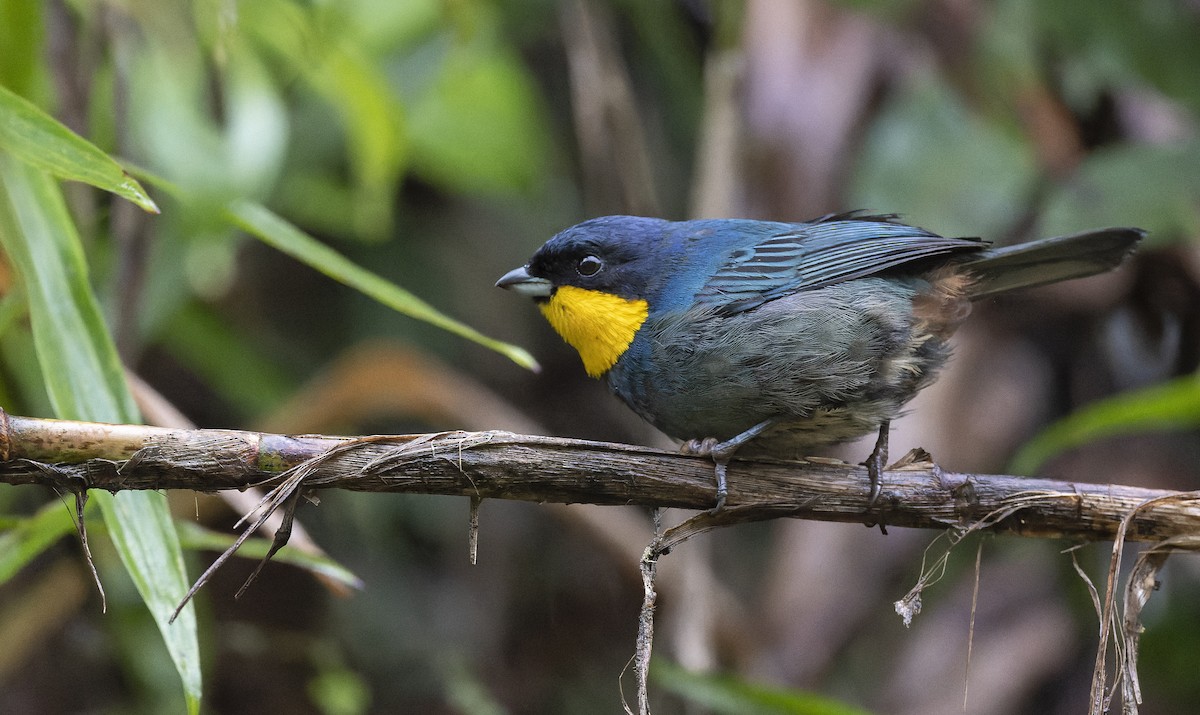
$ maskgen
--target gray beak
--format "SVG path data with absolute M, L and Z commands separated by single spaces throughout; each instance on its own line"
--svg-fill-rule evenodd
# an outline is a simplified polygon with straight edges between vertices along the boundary
M 553 287 L 550 281 L 530 275 L 526 267 L 522 266 L 507 273 L 497 281 L 496 286 L 502 288 L 509 289 L 521 294 L 534 298 L 547 298 L 551 295 Z

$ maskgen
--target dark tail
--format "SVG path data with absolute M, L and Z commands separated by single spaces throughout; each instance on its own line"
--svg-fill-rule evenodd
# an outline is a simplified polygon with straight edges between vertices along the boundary
M 994 296 L 1009 291 L 1098 274 L 1118 267 L 1134 250 L 1146 232 L 1136 228 L 1105 228 L 988 250 L 964 264 L 977 278 L 969 292 L 972 300 Z

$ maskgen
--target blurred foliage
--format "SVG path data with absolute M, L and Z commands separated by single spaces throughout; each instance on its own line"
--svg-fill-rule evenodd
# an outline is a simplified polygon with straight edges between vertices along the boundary
M 0 583 L 9 581 L 17 572 L 50 546 L 61 538 L 75 530 L 75 523 L 70 510 L 57 501 L 51 501 L 44 505 L 35 515 L 28 517 L 7 519 L 0 534 Z
M 1200 426 L 1200 377 L 1191 375 L 1133 392 L 1121 394 L 1084 407 L 1049 427 L 1034 439 L 1025 444 L 1013 459 L 1011 469 L 1014 474 L 1033 474 L 1050 457 L 1062 451 L 1108 436 L 1147 431 L 1178 430 L 1193 430 Z
M 1022 440 L 1018 469 L 1047 465 L 1056 475 L 1196 489 L 1197 350 L 1195 239 L 1200 233 L 1200 14 L 1192 4 L 1165 2 L 878 2 L 439 0 L 190 0 L 0 0 L 0 233 L 0 406 L 15 413 L 133 419 L 115 353 L 201 425 L 289 424 L 285 406 L 314 393 L 346 404 L 316 404 L 346 421 L 297 428 L 389 432 L 465 427 L 529 427 L 534 417 L 554 432 L 622 441 L 654 439 L 603 395 L 527 305 L 493 293 L 492 281 L 597 202 L 586 177 L 620 178 L 643 144 L 664 216 L 684 218 L 702 170 L 707 108 L 738 102 L 729 204 L 782 220 L 809 195 L 836 197 L 820 210 L 891 210 L 934 231 L 1011 241 L 1114 223 L 1150 229 L 1146 248 L 1169 258 L 1122 272 L 1126 287 L 1074 303 L 1047 295 L 1037 310 L 979 310 L 989 356 L 1036 355 L 1011 371 L 1044 378 L 1042 400 L 1001 431 L 985 419 L 1010 407 L 960 387 L 943 461 L 1000 470 Z M 641 585 L 629 564 L 607 556 L 586 529 L 561 527 L 533 505 L 487 504 L 480 566 L 465 566 L 462 505 L 454 500 L 330 495 L 300 517 L 342 566 L 303 556 L 300 565 L 348 583 L 359 573 L 368 590 L 336 602 L 304 571 L 273 564 L 241 603 L 230 598 L 251 564 L 233 561 L 197 603 L 206 710 L 613 713 L 617 675 L 630 654 Z M 832 564 L 838 582 L 868 573 L 877 602 L 840 643 L 804 642 L 805 656 L 828 647 L 825 666 L 791 678 L 795 654 L 758 581 L 799 555 L 766 526 L 722 535 L 723 553 L 754 633 L 717 659 L 730 673 L 698 676 L 659 662 L 660 712 L 855 712 L 853 702 L 900 711 L 904 680 L 887 680 L 932 629 L 901 633 L 890 616 L 895 571 L 920 558 L 891 539 L 893 571 Z M 0 710 L 144 712 L 179 711 L 178 662 L 165 658 L 156 624 L 120 565 L 132 552 L 92 539 L 110 610 L 104 617 L 92 592 L 6 647 L 23 665 L 0 673 Z M 29 489 L 0 488 L 0 633 L 55 565 L 81 563 L 69 504 Z M 1170 598 L 1146 635 L 1148 712 L 1187 712 L 1200 693 L 1182 665 L 1200 619 L 1194 599 Z M 195 551 L 221 547 L 229 515 L 203 498 L 172 500 L 146 494 L 142 522 L 161 530 L 145 537 L 197 573 Z M 579 149 L 582 132 L 612 133 L 610 95 L 572 97 L 588 57 L 570 44 L 584 22 L 612 45 L 603 88 L 627 82 L 640 141 L 616 135 L 608 165 Z M 325 368 L 369 336 L 418 345 L 444 367 L 437 375 L 414 363 L 403 379 L 372 371 L 358 384 L 323 385 Z M 1008 688 L 1027 712 L 1055 712 L 1045 693 L 1075 693 L 1091 662 L 1082 646 L 1050 672 Z M 465 327 L 533 346 L 546 371 L 537 378 L 424 322 L 394 319 L 392 308 L 474 339 L 530 366 L 533 358 Z M 416 382 L 437 384 L 477 411 L 453 411 L 450 400 L 398 411 L 388 391 Z M 714 98 L 710 60 L 722 51 L 737 55 L 737 91 Z M 815 624 L 832 628 L 856 608 L 849 596 Z M 1003 385 L 1004 364 L 984 362 L 975 375 Z M 1081 599 L 1080 643 L 1095 631 Z M 835 162 L 812 161 L 816 146 L 838 151 Z M 835 579 L 807 573 L 794 590 Z M 929 599 L 952 615 L 955 593 Z M 160 210 L 153 218 L 108 191 Z M 791 168 L 825 167 L 795 180 Z
M 161 321 L 175 318 L 193 297 L 213 297 L 228 289 L 235 226 L 400 309 L 485 344 L 528 366 L 537 366 L 524 351 L 487 338 L 347 260 L 246 198 L 265 197 L 280 179 L 289 125 L 287 109 L 260 53 L 224 24 L 233 20 L 270 49 L 301 51 L 322 27 L 314 11 L 279 2 L 274 10 L 291 14 L 295 25 L 277 25 L 275 15 L 233 17 L 235 5 L 197 2 L 192 16 L 165 5 L 129 6 L 127 19 L 140 27 L 113 40 L 113 60 L 131 62 L 129 79 L 130 139 L 138 156 L 174 182 L 157 181 L 178 199 L 180 218 L 162 233 L 163 245 L 175 240 L 184 246 L 183 271 L 192 270 L 190 282 L 159 283 Z M 116 422 L 138 421 L 111 339 L 96 306 L 78 237 L 57 189 L 39 170 L 117 193 L 156 213 L 157 206 L 114 160 L 21 97 L 0 86 L 0 152 L 0 186 L 6 194 L 0 217 L 0 237 L 24 288 L 41 375 L 57 417 Z M 310 85 L 345 114 L 357 211 L 351 224 L 365 234 L 387 230 L 392 220 L 390 204 L 406 160 L 399 106 L 375 65 L 348 48 L 356 45 L 349 36 L 305 59 L 285 54 L 286 66 L 311 68 Z M 96 494 L 121 558 L 158 623 L 182 678 L 189 712 L 199 711 L 200 674 L 193 606 L 171 617 L 187 586 L 178 539 L 160 496 L 148 493 Z M 478 86 L 475 68 L 501 67 L 504 116 L 527 132 L 537 124 L 511 103 L 522 86 L 509 61 L 483 48 L 472 53 L 464 75 Z M 12 530 L 22 561 L 54 542 L 38 520 Z M 435 98 L 417 104 L 437 108 L 442 102 L 462 104 L 462 72 L 449 71 L 427 91 Z M 7 82 L 28 91 L 36 66 L 13 62 Z M 82 28 L 106 21 L 107 7 L 83 4 L 78 19 Z M 115 114 L 117 97 L 91 97 L 90 116 Z M 220 117 L 211 116 L 207 93 L 215 77 L 211 70 L 220 69 Z M 513 173 L 502 169 L 482 177 L 481 186 L 510 188 Z M 6 16 L 39 27 L 44 20 L 35 12 L 13 12 L 6 3 Z M 529 141 L 517 146 L 520 162 L 536 162 L 540 148 Z M 423 151 L 441 166 L 440 155 L 463 148 L 455 141 Z M 502 164 L 503 156 L 493 165 L 481 161 L 461 173 Z M 148 274 L 174 280 L 177 271 Z M 467 142 L 468 151 L 487 149 L 486 145 Z
M 862 148 L 862 156 L 850 194 L 850 204 L 884 210 L 888 207 L 903 207 L 905 219 L 950 235 L 1002 235 L 1021 212 L 1037 175 L 1033 148 L 1018 135 L 993 122 L 972 115 L 948 87 L 929 81 L 926 85 L 907 88 L 895 96 L 873 122 Z
M 305 552 L 294 547 L 284 546 L 271 558 L 282 563 L 287 563 L 310 571 L 352 588 L 361 588 L 363 585 L 361 580 L 351 572 L 327 556 Z M 224 551 L 234 542 L 234 538 L 226 534 L 210 530 L 191 522 L 179 521 L 177 525 L 181 542 L 184 548 L 195 550 Z M 246 539 L 235 555 L 245 558 L 259 560 L 266 556 L 271 546 L 270 540 L 263 538 Z
M 864 715 L 866 711 L 831 699 L 811 694 L 751 684 L 742 679 L 687 671 L 675 665 L 655 661 L 651 669 L 652 681 L 693 704 L 704 708 L 709 712 L 733 715 Z
M 1045 233 L 1068 233 L 1083 225 L 1136 225 L 1149 231 L 1149 245 L 1175 242 L 1182 236 L 1194 236 L 1200 229 L 1200 210 L 1195 197 L 1200 194 L 1200 142 L 1192 140 L 1164 145 L 1115 147 L 1094 153 L 1072 179 L 1049 195 L 1039 226 Z M 1169 181 L 1148 181 L 1145 177 L 1170 177 Z

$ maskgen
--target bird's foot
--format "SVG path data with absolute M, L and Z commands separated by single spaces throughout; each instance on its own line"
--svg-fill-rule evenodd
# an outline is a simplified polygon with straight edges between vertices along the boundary
M 714 436 L 701 439 L 695 438 L 687 440 L 680 446 L 680 454 L 703 456 L 710 456 L 719 442 Z
M 723 443 L 713 437 L 709 437 L 701 439 L 689 439 L 679 448 L 682 454 L 710 457 L 714 463 L 715 485 L 715 505 L 710 513 L 716 514 L 723 510 L 727 496 L 727 464 L 736 448 L 732 449 L 727 448 L 728 442 Z
M 747 442 L 761 434 L 774 423 L 775 419 L 768 419 L 750 428 L 728 440 L 720 441 L 713 437 L 687 440 L 681 447 L 681 453 L 709 457 L 714 461 L 715 491 L 715 504 L 710 513 L 715 514 L 723 511 L 728 493 L 727 480 L 727 466 L 736 451 Z

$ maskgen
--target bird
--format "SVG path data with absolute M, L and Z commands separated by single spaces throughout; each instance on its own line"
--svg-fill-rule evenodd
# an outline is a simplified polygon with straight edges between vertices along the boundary
M 826 447 L 877 432 L 876 446 L 865 462 L 869 478 L 868 513 L 880 495 L 891 423 L 919 391 L 933 383 L 951 355 L 951 336 L 969 314 L 973 302 L 1021 289 L 1098 274 L 1118 267 L 1146 234 L 1139 228 L 1104 228 L 1001 247 L 979 237 L 946 237 L 903 222 L 897 215 L 854 211 L 797 223 L 725 218 L 679 221 L 637 216 L 604 216 L 587 220 L 553 235 L 526 264 L 503 275 L 495 285 L 532 298 L 552 328 L 578 352 L 588 376 L 603 379 L 612 393 L 653 426 L 683 443 L 683 452 L 710 456 L 715 464 L 715 511 L 723 510 L 728 493 L 727 467 L 732 455 L 797 460 Z

